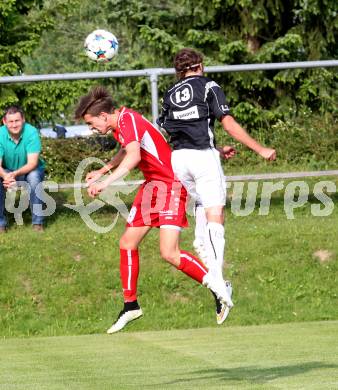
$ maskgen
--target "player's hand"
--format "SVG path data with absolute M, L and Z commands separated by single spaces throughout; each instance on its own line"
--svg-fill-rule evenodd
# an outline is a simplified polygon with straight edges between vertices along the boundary
M 225 145 L 225 146 L 217 148 L 220 154 L 220 157 L 223 159 L 227 160 L 231 158 L 236 154 L 236 149 L 231 146 L 229 146 Z
M 271 148 L 266 148 L 264 147 L 259 153 L 260 156 L 269 161 L 277 160 L 276 159 L 276 150 Z
M 96 171 L 92 171 L 87 174 L 85 180 L 88 185 L 90 185 L 97 181 L 101 176 L 102 178 L 102 172 L 101 174 L 100 170 L 94 170 Z
M 100 182 L 98 183 L 94 183 L 90 185 L 89 186 L 87 190 L 88 195 L 93 198 L 98 195 L 106 188 L 106 184 L 104 182 Z

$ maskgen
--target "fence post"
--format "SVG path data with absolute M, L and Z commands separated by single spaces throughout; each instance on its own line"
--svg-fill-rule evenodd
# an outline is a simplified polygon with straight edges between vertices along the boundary
M 156 119 L 157 119 L 159 114 L 158 105 L 158 75 L 156 72 L 152 72 L 150 75 L 151 88 L 152 108 L 152 119 L 153 123 L 157 128 Z

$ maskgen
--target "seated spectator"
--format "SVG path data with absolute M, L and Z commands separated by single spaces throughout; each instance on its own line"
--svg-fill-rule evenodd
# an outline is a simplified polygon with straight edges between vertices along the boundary
M 37 231 L 43 231 L 43 216 L 39 215 L 39 212 L 42 208 L 42 189 L 40 184 L 43 180 L 44 176 L 44 161 L 40 158 L 41 146 L 40 136 L 37 129 L 31 125 L 25 122 L 23 110 L 18 106 L 13 105 L 7 108 L 3 120 L 4 126 L 0 126 L 0 232 L 6 232 L 7 226 L 7 222 L 5 212 L 5 194 L 6 190 L 16 185 L 17 182 L 23 181 L 27 183 L 30 191 L 30 206 L 32 213 L 32 221 L 33 229 Z

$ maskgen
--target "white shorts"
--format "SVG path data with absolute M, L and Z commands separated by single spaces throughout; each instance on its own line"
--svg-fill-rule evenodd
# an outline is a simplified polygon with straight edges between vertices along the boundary
M 187 149 L 174 150 L 172 153 L 172 166 L 175 174 L 185 187 L 191 197 L 195 199 L 196 203 L 201 205 L 205 208 L 224 205 L 226 201 L 226 185 L 224 176 L 220 161 L 219 152 L 213 148 L 201 150 Z

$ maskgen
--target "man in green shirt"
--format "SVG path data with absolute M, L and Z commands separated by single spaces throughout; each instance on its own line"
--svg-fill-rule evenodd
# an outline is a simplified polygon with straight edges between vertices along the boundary
M 39 133 L 36 128 L 25 122 L 23 110 L 18 106 L 14 106 L 7 107 L 3 120 L 4 126 L 0 126 L 0 232 L 6 232 L 7 223 L 5 213 L 5 192 L 18 182 L 27 184 L 27 188 L 30 194 L 30 206 L 32 214 L 32 221 L 33 229 L 37 231 L 43 231 L 43 216 L 42 208 L 43 204 L 42 183 L 44 176 L 44 161 L 40 158 L 41 144 Z

